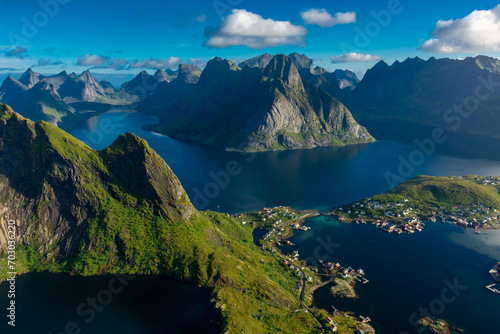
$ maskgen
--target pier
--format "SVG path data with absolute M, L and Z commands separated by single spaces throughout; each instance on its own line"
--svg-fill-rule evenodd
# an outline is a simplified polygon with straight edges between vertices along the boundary
M 493 287 L 497 284 L 492 284 L 485 287 L 487 288 L 487 289 L 494 293 L 500 294 L 500 290 L 499 290 L 496 288 Z

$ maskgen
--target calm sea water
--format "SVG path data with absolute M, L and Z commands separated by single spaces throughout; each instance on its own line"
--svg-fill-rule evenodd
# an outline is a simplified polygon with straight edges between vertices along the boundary
M 487 290 L 485 286 L 494 283 L 488 272 L 500 257 L 500 231 L 489 231 L 488 234 L 476 235 L 471 231 L 453 225 L 427 222 L 422 233 L 396 235 L 383 232 L 370 225 L 344 224 L 330 216 L 319 216 L 307 220 L 304 224 L 313 228 L 306 232 L 297 232 L 289 239 L 297 245 L 291 248 L 299 249 L 301 258 L 309 259 L 309 263 L 313 265 L 316 259 L 341 263 L 344 267 L 351 266 L 355 269 L 363 268 L 369 281 L 367 284 L 356 283 L 356 290 L 360 298 L 355 300 L 336 298 L 330 295 L 328 286 L 318 289 L 314 295 L 314 305 L 332 312 L 332 306 L 342 311 L 353 311 L 355 315 L 369 316 L 372 320 L 372 324 L 379 334 L 420 333 L 421 327 L 412 322 L 420 318 L 420 309 L 427 309 L 428 314 L 444 320 L 471 333 L 497 333 L 500 296 Z M 457 289 L 454 293 L 450 285 Z
M 53 333 L 107 334 L 112 333 L 135 334 L 139 333 L 153 334 L 218 333 L 220 314 L 210 301 L 211 290 L 180 283 L 163 277 L 153 276 L 138 276 L 123 283 L 111 275 L 91 277 L 78 277 L 61 274 L 37 273 L 29 273 L 16 278 L 16 328 L 7 325 L 4 311 L 0 323 L 0 333 L 44 334 Z M 0 286 L 0 310 L 6 310 L 8 285 L 4 282 Z M 91 304 L 93 299 L 95 304 Z
M 365 269 L 370 283 L 358 286 L 360 299 L 353 301 L 334 299 L 322 288 L 315 295 L 315 305 L 330 310 L 332 306 L 371 317 L 378 333 L 417 333 L 419 328 L 410 324 L 409 317 L 421 307 L 433 309 L 438 316 L 473 333 L 492 331 L 499 313 L 496 303 L 500 297 L 483 288 L 491 281 L 487 272 L 500 257 L 500 234 L 476 235 L 454 226 L 428 223 L 423 233 L 411 235 L 389 235 L 366 225 L 342 225 L 330 217 L 321 216 L 306 221 L 314 229 L 294 235 L 293 240 L 303 257 L 313 257 L 321 238 L 329 238 L 337 245 L 329 255 L 329 260 Z M 91 118 L 81 127 L 72 130 L 71 134 L 98 150 L 105 149 L 121 133 L 132 132 L 145 139 L 165 160 L 179 178 L 196 207 L 234 213 L 281 205 L 322 210 L 354 201 L 389 190 L 391 185 L 386 178 L 387 173 L 397 174 L 402 160 L 408 160 L 416 148 L 410 144 L 382 140 L 372 144 L 320 149 L 252 154 L 219 151 L 182 142 L 143 130 L 144 126 L 157 123 L 157 117 L 136 113 L 115 112 Z M 213 325 L 213 317 L 199 318 L 208 302 L 208 293 L 193 287 L 180 286 L 149 277 L 140 284 L 125 291 L 97 317 L 90 333 L 106 333 L 117 326 L 124 333 L 190 333 L 186 326 L 199 324 Z M 23 333 L 30 333 L 40 323 L 44 331 L 62 332 L 64 322 L 75 317 L 75 308 L 82 298 L 98 293 L 107 278 L 80 278 L 31 274 L 19 278 L 24 295 L 24 305 L 19 308 L 19 322 L 31 327 Z M 448 150 L 444 144 L 401 178 L 406 179 L 419 174 L 436 175 L 500 175 L 500 161 L 488 151 L 471 156 L 456 149 Z M 442 309 L 435 309 L 440 305 L 441 293 L 447 286 L 444 280 L 468 287 Z M 425 139 L 428 134 L 422 133 L 418 139 Z M 5 284 L 0 287 L 0 294 L 6 289 Z M 186 319 L 199 319 L 187 324 Z
M 152 148 L 160 154 L 179 178 L 194 205 L 200 209 L 208 209 L 231 213 L 251 211 L 267 206 L 289 205 L 298 208 L 316 208 L 321 210 L 349 203 L 376 194 L 385 192 L 391 188 L 386 178 L 387 173 L 398 174 L 402 159 L 408 160 L 416 147 L 405 144 L 387 140 L 365 145 L 355 145 L 339 148 L 324 148 L 279 152 L 269 152 L 254 154 L 244 154 L 232 152 L 225 152 L 189 144 L 143 130 L 142 127 L 157 123 L 156 117 L 139 113 L 122 113 L 116 112 L 91 118 L 86 123 L 70 132 L 75 137 L 82 140 L 96 150 L 103 149 L 109 145 L 123 132 L 132 132 L 147 140 Z M 408 174 L 403 175 L 401 181 L 420 174 L 440 176 L 473 174 L 488 175 L 500 175 L 500 160 L 473 159 L 461 157 L 457 151 L 448 151 L 438 144 L 437 149 L 439 153 L 428 156 Z M 228 163 L 237 164 L 237 168 L 229 168 L 233 173 L 229 174 Z M 484 156 L 490 156 L 489 149 L 485 149 Z M 423 131 L 421 141 L 429 135 Z

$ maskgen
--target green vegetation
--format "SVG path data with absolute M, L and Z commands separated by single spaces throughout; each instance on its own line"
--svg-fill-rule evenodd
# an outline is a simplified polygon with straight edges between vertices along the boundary
M 436 206 L 471 205 L 476 204 L 496 209 L 500 209 L 500 196 L 498 188 L 477 182 L 484 179 L 472 176 L 460 178 L 454 177 L 440 177 L 418 176 L 396 187 L 388 193 L 389 196 L 394 195 L 401 197 L 410 199 L 415 205 Z M 384 195 L 373 196 L 374 200 L 384 199 Z
M 340 215 L 342 220 L 350 219 L 363 220 L 393 220 L 397 223 L 402 223 L 405 218 L 405 225 L 419 223 L 417 218 L 435 217 L 440 216 L 466 227 L 492 227 L 499 226 L 500 196 L 500 177 L 481 177 L 474 174 L 461 177 L 442 177 L 418 176 L 399 185 L 386 194 L 376 195 L 358 202 L 343 206 L 332 211 L 334 213 Z
M 180 85 L 153 93 L 151 97 L 142 102 L 138 110 L 156 114 L 162 119 L 161 124 L 153 126 L 154 130 L 179 139 L 225 150 L 254 151 L 270 151 L 331 146 L 342 146 L 348 144 L 373 142 L 373 138 L 363 127 L 359 126 L 345 106 L 324 91 L 302 80 L 290 57 L 277 55 L 263 71 L 247 68 L 241 69 L 230 61 L 214 58 L 208 63 L 196 85 Z
M 28 226 L 18 230 L 17 269 L 19 273 L 30 271 L 64 272 L 76 275 L 96 275 L 108 273 L 163 274 L 182 281 L 213 288 L 213 298 L 221 312 L 223 333 L 319 333 L 321 329 L 315 319 L 305 312 L 296 312 L 300 307 L 296 286 L 298 277 L 273 255 L 265 252 L 253 243 L 252 228 L 227 215 L 213 212 L 198 212 L 191 204 L 178 180 L 162 159 L 141 139 L 132 134 L 123 134 L 107 149 L 97 152 L 56 127 L 44 122 L 34 123 L 13 112 L 10 108 L 1 105 L 3 155 L 8 159 L 16 158 L 20 168 L 5 168 L 0 171 L 12 183 L 2 183 L 1 201 L 12 219 L 20 212 Z M 0 262 L 0 278 L 6 279 L 6 256 Z

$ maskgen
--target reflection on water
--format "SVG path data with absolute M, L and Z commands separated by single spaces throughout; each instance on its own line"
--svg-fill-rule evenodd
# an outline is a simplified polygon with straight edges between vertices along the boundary
M 477 235 L 471 230 L 465 230 L 461 232 L 454 232 L 447 235 L 450 240 L 457 244 L 472 250 L 479 253 L 491 257 L 495 261 L 500 260 L 498 257 L 500 252 L 500 230 L 486 230 L 487 234 L 483 234 Z

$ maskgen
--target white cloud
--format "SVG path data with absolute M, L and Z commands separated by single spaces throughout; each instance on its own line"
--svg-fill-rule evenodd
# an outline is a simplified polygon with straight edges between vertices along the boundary
M 170 69 L 177 68 L 182 62 L 181 58 L 172 56 L 167 59 L 157 59 L 141 60 L 135 61 L 130 64 L 130 68 L 139 68 L 160 69 L 166 69 L 166 68 Z
M 326 11 L 326 9 L 316 9 L 312 8 L 300 14 L 303 19 L 305 24 L 316 24 L 322 27 L 330 27 L 335 25 L 352 23 L 356 22 L 356 12 L 348 12 L 344 13 L 338 12 L 333 16 Z
M 105 64 L 109 61 L 109 57 L 100 56 L 96 55 L 91 55 L 87 54 L 84 56 L 79 56 L 78 58 L 77 65 L 80 66 L 97 66 Z
M 420 48 L 420 50 L 439 54 L 444 53 L 458 53 L 462 52 L 469 53 L 473 53 L 491 51 L 500 51 L 500 5 L 490 10 L 476 10 L 463 18 L 454 20 L 453 19 L 445 21 L 441 20 L 437 22 L 435 30 L 431 34 L 432 38 L 426 41 Z
M 300 26 L 294 25 L 288 21 L 277 21 L 270 19 L 264 19 L 262 16 L 243 10 L 234 9 L 231 14 L 224 18 L 219 28 L 213 32 L 209 34 L 208 39 L 205 43 L 205 46 L 217 48 L 222 48 L 230 46 L 243 45 L 255 49 L 259 49 L 283 45 L 295 45 L 302 44 L 307 31 L 304 27 Z
M 335 64 L 338 63 L 357 63 L 364 62 L 377 61 L 383 59 L 379 56 L 377 56 L 366 54 L 350 53 L 338 56 L 330 56 L 331 63 Z

